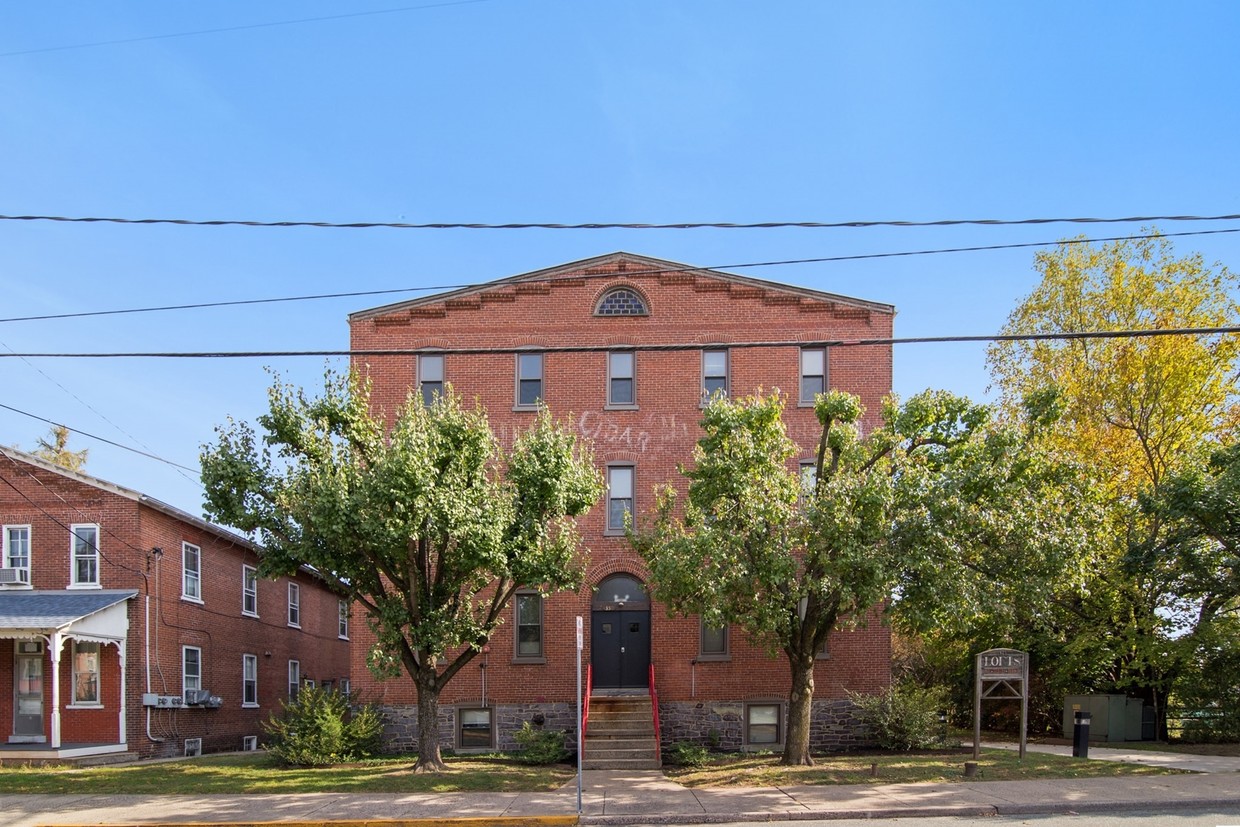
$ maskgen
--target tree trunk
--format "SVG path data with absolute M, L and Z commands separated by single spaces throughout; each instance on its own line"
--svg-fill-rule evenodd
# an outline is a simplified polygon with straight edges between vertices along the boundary
M 814 684 L 814 659 L 811 654 L 789 658 L 792 680 L 785 747 L 781 764 L 797 766 L 812 766 L 814 763 L 810 754 L 810 730 Z
M 440 689 L 433 670 L 430 675 L 417 674 L 415 681 L 418 705 L 418 757 L 413 769 L 415 773 L 431 773 L 442 772 L 448 769 L 441 756 L 439 740 L 438 717 L 438 697 Z

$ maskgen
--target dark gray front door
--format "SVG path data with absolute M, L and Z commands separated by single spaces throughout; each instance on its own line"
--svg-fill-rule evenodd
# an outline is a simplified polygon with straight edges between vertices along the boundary
M 15 695 L 13 731 L 9 742 L 45 742 L 43 718 L 43 665 L 44 658 L 41 645 L 24 644 L 30 648 L 38 650 L 38 654 L 23 653 L 19 651 L 15 657 Z
M 650 612 L 646 610 L 597 610 L 592 613 L 591 659 L 594 688 L 644 688 L 648 686 L 648 674 L 650 662 Z

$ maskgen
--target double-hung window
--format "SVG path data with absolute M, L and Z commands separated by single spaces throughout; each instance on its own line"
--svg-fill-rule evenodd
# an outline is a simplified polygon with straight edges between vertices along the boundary
M 535 408 L 541 403 L 544 397 L 543 377 L 544 369 L 544 359 L 542 353 L 522 353 L 517 355 L 516 408 Z
M 729 657 L 728 630 L 727 625 L 716 627 L 709 626 L 702 621 L 700 631 L 700 645 L 699 658 L 709 660 L 723 660 Z
M 247 707 L 258 707 L 258 692 L 257 688 L 258 678 L 258 657 L 254 654 L 243 654 L 243 683 L 242 706 Z
M 182 680 L 183 698 L 188 699 L 188 692 L 202 690 L 202 651 L 200 647 L 184 646 L 182 650 Z
M 802 348 L 800 352 L 800 367 L 799 400 L 800 404 L 813 405 L 817 394 L 826 392 L 827 386 L 827 354 L 825 348 Z
M 778 703 L 754 703 L 746 705 L 746 743 L 750 745 L 767 746 L 782 744 L 782 706 Z
M 424 405 L 429 407 L 437 396 L 444 395 L 444 355 L 420 355 L 418 359 L 418 374 L 419 388 Z
M 71 525 L 71 587 L 98 587 L 100 583 L 99 579 L 98 548 L 99 526 L 94 524 Z
M 297 660 L 289 660 L 288 665 L 288 693 L 290 698 L 296 698 L 300 689 L 301 681 L 300 662 Z
M 635 384 L 635 354 L 629 351 L 608 352 L 608 385 L 607 406 L 612 407 L 636 407 Z
M 705 402 L 717 394 L 721 394 L 725 396 L 729 395 L 729 355 L 727 350 L 706 350 L 702 352 L 702 397 Z
M 292 583 L 288 583 L 288 614 L 287 625 L 300 628 L 300 588 L 298 584 Z
M 543 659 L 543 632 L 542 599 L 538 593 L 518 593 L 515 597 L 517 624 L 517 638 L 515 655 L 517 659 Z
M 202 602 L 201 587 L 201 551 L 198 546 L 183 542 L 183 557 L 182 561 L 183 567 L 182 598 L 197 602 Z
M 100 705 L 101 701 L 99 682 L 100 664 L 100 644 L 96 642 L 74 641 L 72 659 L 73 670 L 72 679 L 73 694 L 72 699 L 73 705 L 90 706 Z
M 0 561 L 0 567 L 9 570 L 0 582 L 30 585 L 30 533 L 31 529 L 29 525 L 11 525 L 4 527 L 3 544 L 3 557 Z
M 258 617 L 257 604 L 257 593 L 258 581 L 256 568 L 248 565 L 243 565 L 242 570 L 242 615 Z
M 349 603 L 342 599 L 338 601 L 338 638 L 346 640 L 349 638 Z
M 607 521 L 606 530 L 610 533 L 623 533 L 626 528 L 626 520 L 630 519 L 634 509 L 634 467 L 630 465 L 614 465 L 607 468 Z
M 458 735 L 459 748 L 466 750 L 476 750 L 489 749 L 493 747 L 492 709 L 488 708 L 462 709 L 457 712 L 459 722 Z

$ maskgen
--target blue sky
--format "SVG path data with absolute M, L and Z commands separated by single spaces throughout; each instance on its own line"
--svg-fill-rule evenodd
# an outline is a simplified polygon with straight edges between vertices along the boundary
M 1240 214 L 1236 36 L 1240 3 L 697 2 L 522 0 L 427 2 L 104 3 L 68 0 L 0 6 L 0 214 L 354 222 L 764 222 Z M 1035 282 L 1030 249 L 750 268 L 743 263 L 1133 234 L 1140 225 L 752 230 L 365 230 L 220 228 L 0 221 L 1 317 L 480 282 L 621 249 L 896 304 L 899 337 L 994 333 Z M 325 368 L 323 359 L 183 361 L 0 359 L 5 404 L 189 465 L 225 417 L 252 418 L 263 405 L 269 365 L 294 382 L 314 387 Z M 347 313 L 419 293 L 389 296 L 49 321 L 0 323 L 0 352 L 343 349 Z M 909 345 L 896 348 L 895 387 L 902 396 L 933 386 L 983 399 L 988 381 L 979 345 Z M 201 497 L 191 474 L 77 435 L 70 444 L 91 449 L 88 471 L 198 513 Z M 1240 233 L 1180 238 L 1177 250 L 1240 267 Z M 0 443 L 31 447 L 47 425 L 0 408 Z M 1226 229 L 1240 222 L 1161 223 L 1165 232 Z

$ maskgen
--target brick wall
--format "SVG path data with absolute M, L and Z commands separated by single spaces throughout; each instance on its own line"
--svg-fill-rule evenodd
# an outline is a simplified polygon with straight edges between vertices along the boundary
M 543 399 L 555 416 L 566 422 L 591 445 L 598 466 L 627 462 L 635 471 L 635 506 L 638 513 L 651 507 L 654 486 L 669 482 L 684 488 L 676 466 L 689 462 L 698 437 L 702 380 L 702 350 L 641 350 L 642 346 L 696 344 L 713 348 L 749 342 L 855 340 L 891 337 L 893 313 L 890 307 L 822 296 L 704 272 L 651 273 L 653 260 L 617 255 L 497 283 L 445 300 L 430 298 L 355 315 L 350 324 L 353 349 L 494 348 L 498 353 L 444 355 L 444 378 L 464 400 L 482 405 L 503 444 L 533 421 L 534 412 L 514 410 L 515 349 L 568 346 L 635 347 L 636 410 L 615 409 L 607 405 L 607 352 L 546 353 L 543 366 Z M 514 663 L 513 608 L 492 640 L 486 670 L 488 702 L 501 705 L 535 704 L 554 709 L 574 698 L 574 618 L 581 615 L 589 629 L 591 586 L 619 571 L 644 580 L 647 573 L 624 539 L 605 532 L 606 508 L 601 504 L 579 522 L 588 548 L 587 590 L 550 597 L 544 604 L 545 664 Z M 786 661 L 770 658 L 733 629 L 729 661 L 693 664 L 699 653 L 699 620 L 669 617 L 657 602 L 651 610 L 651 649 L 661 703 L 691 703 L 701 700 L 739 702 L 758 697 L 786 697 L 790 683 Z M 788 401 L 784 418 L 790 434 L 802 447 L 799 459 L 812 459 L 820 431 L 811 407 L 798 404 L 800 346 L 729 348 L 731 395 L 737 396 L 782 389 Z M 890 680 L 890 637 L 876 616 L 864 628 L 836 633 L 816 671 L 817 699 L 844 699 L 846 690 L 875 691 Z M 859 395 L 866 408 L 865 429 L 879 423 L 880 401 L 891 390 L 891 346 L 853 346 L 828 349 L 828 386 Z M 374 407 L 391 419 L 416 387 L 416 358 L 395 355 L 356 357 L 355 368 L 372 378 Z M 371 638 L 360 628 L 351 656 L 355 687 L 389 707 L 415 703 L 410 680 L 375 681 L 366 673 L 364 657 Z M 649 306 L 648 316 L 598 317 L 593 312 L 600 296 L 620 285 L 639 291 Z M 481 657 L 461 670 L 441 696 L 445 704 L 480 702 L 483 673 Z M 590 657 L 588 631 L 584 661 Z

